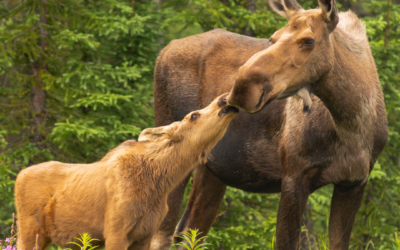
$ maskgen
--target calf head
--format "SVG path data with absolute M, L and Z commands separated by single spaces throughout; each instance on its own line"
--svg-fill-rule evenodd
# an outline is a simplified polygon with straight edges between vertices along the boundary
M 273 34 L 270 39 L 272 45 L 265 50 L 259 52 L 249 59 L 239 70 L 232 90 L 228 98 L 228 103 L 252 113 L 259 111 L 264 105 L 278 98 L 284 98 L 296 94 L 300 90 L 317 81 L 322 77 L 329 72 L 333 65 L 334 59 L 334 51 L 332 41 L 330 35 L 335 28 L 339 20 L 335 0 L 318 0 L 319 4 L 319 9 L 309 10 L 303 10 L 295 0 L 268 0 L 270 7 L 279 14 L 289 19 L 288 24 Z
M 205 160 L 206 156 L 221 138 L 223 137 L 230 122 L 237 114 L 240 111 L 235 107 L 227 105 L 227 99 L 228 93 L 225 93 L 217 98 L 205 108 L 200 110 L 194 111 L 186 115 L 182 121 L 173 123 L 169 125 L 155 128 L 150 128 L 143 130 L 139 137 L 139 141 L 159 142 L 165 140 L 170 140 L 176 142 L 188 144 L 188 150 L 201 150 L 201 157 Z

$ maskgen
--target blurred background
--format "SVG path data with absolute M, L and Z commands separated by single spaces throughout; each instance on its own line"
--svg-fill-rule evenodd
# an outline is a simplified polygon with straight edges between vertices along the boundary
M 271 11 L 266 0 L 101 0 L 0 0 L 0 239 L 5 239 L 9 235 L 14 209 L 13 189 L 16 176 L 20 170 L 34 164 L 51 160 L 75 163 L 90 163 L 98 160 L 122 141 L 137 137 L 143 128 L 154 126 L 153 99 L 153 70 L 158 53 L 169 41 L 204 32 L 218 27 L 229 31 L 259 38 L 267 38 L 288 22 Z M 390 132 L 389 140 L 370 177 L 363 202 L 356 219 L 353 230 L 350 249 L 400 249 L 400 241 L 395 239 L 395 232 L 400 233 L 400 32 L 400 0 L 336 0 L 340 11 L 351 9 L 364 21 L 384 92 Z M 280 194 L 255 194 L 228 188 L 219 216 L 206 240 L 212 244 L 209 249 L 241 250 L 248 249 L 274 249 L 276 217 Z M 326 186 L 310 196 L 305 214 L 301 238 L 301 249 L 328 249 L 328 224 L 332 186 Z M 318 7 L 317 0 L 299 0 L 300 5 L 306 9 Z M 190 185 L 186 191 L 184 207 L 190 190 Z

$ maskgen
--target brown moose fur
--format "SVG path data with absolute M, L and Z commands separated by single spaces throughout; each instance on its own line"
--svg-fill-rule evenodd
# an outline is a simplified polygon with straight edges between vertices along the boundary
M 22 171 L 17 178 L 15 192 L 20 237 L 24 249 L 32 249 L 35 244 L 35 235 L 39 233 L 39 247 L 44 250 L 52 243 L 64 247 L 81 233 L 90 233 L 93 238 L 101 239 L 99 245 L 105 245 L 107 250 L 140 249 L 149 249 L 152 237 L 168 210 L 166 202 L 167 194 L 197 165 L 206 161 L 208 153 L 223 136 L 231 119 L 239 112 L 236 108 L 226 106 L 226 94 L 215 99 L 208 107 L 188 114 L 183 120 L 164 127 L 144 129 L 139 138 L 139 142 L 128 140 L 109 152 L 101 161 L 90 164 L 69 164 L 53 161 L 32 166 Z M 71 248 L 77 247 L 69 244 Z
M 277 13 L 288 18 L 288 24 L 273 34 L 269 40 L 249 38 L 217 30 L 171 42 L 161 53 L 157 61 L 155 75 L 155 109 L 157 126 L 175 120 L 195 108 L 207 105 L 215 95 L 231 90 L 227 102 L 253 114 L 240 113 L 232 122 L 226 134 L 212 151 L 206 165 L 196 166 L 190 198 L 176 231 L 180 233 L 194 227 L 207 234 L 216 217 L 227 185 L 253 192 L 281 192 L 277 223 L 276 241 L 277 249 L 298 249 L 303 214 L 308 196 L 320 187 L 330 184 L 334 184 L 329 223 L 329 250 L 348 249 L 352 228 L 356 214 L 361 204 L 366 183 L 375 163 L 387 140 L 388 130 L 384 101 L 375 63 L 370 50 L 364 25 L 353 12 L 338 13 L 334 0 L 319 0 L 319 9 L 303 10 L 295 0 L 268 0 L 270 6 Z M 153 249 L 168 249 L 176 221 L 170 219 L 163 222 L 152 244 Z M 312 93 L 312 109 L 306 113 L 292 96 L 304 88 Z M 177 203 L 182 196 L 184 184 L 177 188 L 169 197 L 168 204 Z M 170 210 L 167 218 L 178 218 L 180 209 L 178 205 L 175 211 Z M 303 98 L 309 94 L 299 93 Z

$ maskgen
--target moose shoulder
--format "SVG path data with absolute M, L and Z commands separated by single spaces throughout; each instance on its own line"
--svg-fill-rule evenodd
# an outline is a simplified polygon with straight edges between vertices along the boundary
M 270 0 L 269 4 L 274 11 L 290 20 L 288 24 L 273 35 L 269 40 L 248 38 L 220 30 L 216 30 L 172 42 L 160 53 L 155 70 L 155 110 L 157 127 L 178 119 L 190 111 L 205 106 L 217 95 L 232 89 L 228 99 L 229 103 L 254 114 L 241 111 L 229 126 L 226 134 L 209 155 L 207 164 L 196 167 L 190 199 L 176 231 L 181 232 L 193 227 L 207 233 L 217 214 L 227 185 L 254 192 L 282 192 L 277 223 L 277 249 L 296 249 L 301 227 L 301 217 L 309 194 L 326 184 L 334 184 L 329 227 L 330 249 L 347 249 L 355 216 L 360 206 L 368 176 L 387 140 L 388 132 L 384 101 L 374 61 L 371 54 L 364 26 L 353 12 L 338 13 L 334 0 L 319 0 L 319 9 L 305 10 L 294 0 Z M 152 243 L 153 249 L 167 249 L 179 216 L 179 205 L 169 211 L 168 220 L 164 221 Z M 312 109 L 304 113 L 302 102 L 291 96 L 303 89 L 312 92 Z M 180 203 L 186 181 L 169 196 L 169 205 Z

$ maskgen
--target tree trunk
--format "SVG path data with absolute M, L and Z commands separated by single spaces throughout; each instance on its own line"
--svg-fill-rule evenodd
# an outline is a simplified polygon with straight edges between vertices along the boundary
M 387 12 L 386 21 L 387 22 L 385 32 L 385 43 L 384 47 L 386 48 L 388 47 L 389 37 L 389 33 L 390 29 L 389 31 L 390 26 L 389 24 L 390 14 L 390 10 L 391 0 L 388 0 Z
M 255 32 L 254 30 L 250 28 L 249 23 L 247 23 L 243 30 L 243 34 L 247 36 L 255 37 Z M 252 12 L 253 13 L 256 9 L 256 0 L 246 0 L 247 2 L 246 9 Z
M 33 120 L 31 124 L 31 130 L 32 136 L 30 139 L 30 141 L 37 144 L 45 139 L 45 136 L 40 134 L 39 128 L 46 123 L 46 113 L 45 109 L 46 105 L 46 94 L 42 87 L 43 83 L 40 77 L 41 70 L 46 70 L 47 66 L 43 61 L 43 52 L 44 54 L 47 47 L 47 40 L 48 36 L 46 31 L 44 27 L 47 23 L 46 14 L 47 13 L 46 9 L 45 4 L 47 0 L 41 0 L 40 4 L 41 3 L 36 12 L 40 15 L 40 24 L 38 25 L 40 36 L 38 40 L 38 44 L 41 48 L 41 55 L 33 62 L 32 69 L 32 74 L 36 80 L 36 84 L 32 87 L 31 96 L 31 106 L 33 113 Z

